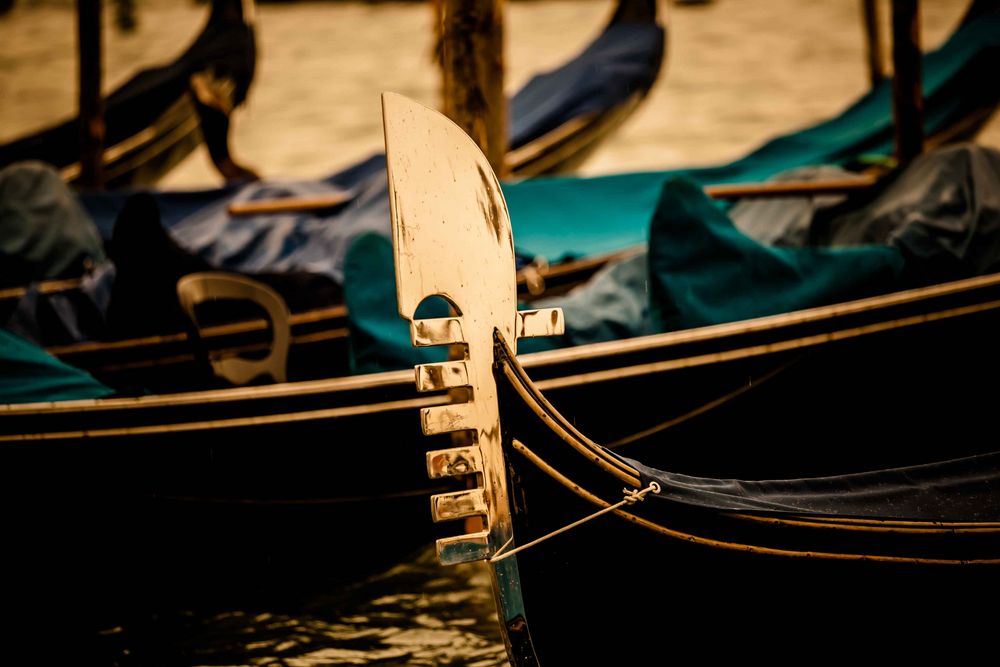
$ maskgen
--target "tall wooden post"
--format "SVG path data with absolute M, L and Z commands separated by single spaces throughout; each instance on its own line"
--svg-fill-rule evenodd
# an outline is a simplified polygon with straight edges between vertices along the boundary
M 907 164 L 922 153 L 924 140 L 923 131 L 922 56 L 920 46 L 920 30 L 918 0 L 892 0 L 893 64 L 894 71 L 893 88 L 893 102 L 896 157 L 900 164 Z
M 101 93 L 102 69 L 101 0 L 77 0 L 77 18 L 79 57 L 78 62 L 79 96 L 78 101 L 80 129 L 80 186 L 87 188 L 99 188 L 103 186 L 103 148 L 105 131 L 103 101 Z
M 863 24 L 866 41 L 866 53 L 871 87 L 874 87 L 884 79 L 885 74 L 882 59 L 882 42 L 877 9 L 876 0 L 862 0 L 863 18 Z
M 504 93 L 503 0 L 435 0 L 437 41 L 436 56 L 442 71 L 442 111 L 465 131 L 480 147 L 498 177 L 503 178 L 506 174 L 505 158 L 507 146 L 507 102 Z M 485 528 L 482 517 L 470 517 L 465 520 L 467 532 L 477 532 Z M 467 432 L 454 432 L 451 439 L 455 446 L 469 445 L 471 438 Z M 448 392 L 453 403 L 467 402 L 466 389 L 453 389 Z M 462 359 L 465 355 L 464 345 L 449 346 L 449 359 Z M 469 479 L 470 488 L 476 481 Z
M 442 70 L 442 108 L 444 113 L 466 131 L 481 148 L 498 176 L 506 176 L 504 161 L 507 147 L 507 104 L 504 92 L 503 0 L 435 0 L 437 39 L 436 55 Z

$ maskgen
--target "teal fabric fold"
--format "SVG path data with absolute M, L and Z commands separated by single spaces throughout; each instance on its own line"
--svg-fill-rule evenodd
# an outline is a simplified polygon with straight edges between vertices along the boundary
M 610 266 L 590 283 L 562 297 L 549 298 L 532 305 L 564 308 L 567 331 L 562 337 L 519 340 L 518 351 L 522 353 L 741 320 L 859 298 L 900 288 L 904 259 L 895 247 L 876 245 L 833 248 L 781 248 L 764 245 L 743 234 L 691 179 L 671 178 L 662 187 L 650 224 L 648 258 L 638 257 Z M 446 348 L 412 348 L 408 323 L 398 315 L 391 243 L 380 235 L 370 234 L 357 239 L 349 249 L 345 266 L 345 298 L 350 315 L 353 372 L 364 373 L 403 368 L 446 359 Z M 443 305 L 423 312 L 424 317 L 446 317 L 448 309 Z M 649 265 L 645 280 L 634 274 Z
M 59 401 L 105 397 L 113 393 L 112 389 L 102 384 L 86 372 L 63 363 L 37 346 L 7 331 L 0 329 L 0 363 L 5 371 L 0 376 L 0 404 Z
M 825 164 L 842 166 L 870 155 L 892 155 L 891 79 L 882 82 L 836 117 L 809 128 L 774 139 L 743 158 L 728 165 L 704 168 L 621 174 L 586 178 L 573 177 L 541 178 L 502 186 L 509 207 L 517 250 L 525 256 L 543 256 L 550 262 L 611 252 L 646 242 L 648 225 L 665 182 L 674 176 L 685 176 L 702 185 L 764 181 L 782 171 L 801 166 Z M 994 84 L 996 63 L 1000 61 L 1000 16 L 988 13 L 961 26 L 943 46 L 924 57 L 925 132 L 931 136 L 963 118 L 972 110 L 996 103 L 1000 90 Z
M 447 347 L 413 347 L 411 343 L 409 323 L 400 316 L 396 294 L 393 252 L 391 243 L 380 234 L 367 233 L 354 240 L 348 248 L 344 264 L 345 280 L 344 297 L 349 316 L 351 329 L 350 344 L 351 371 L 356 374 L 370 373 L 411 367 L 417 364 L 445 361 L 447 357 Z M 428 303 L 426 308 L 421 308 L 421 315 L 428 318 L 449 316 L 447 306 L 442 303 Z
M 715 167 L 620 174 L 590 178 L 570 177 L 543 178 L 502 185 L 519 254 L 556 262 L 573 257 L 595 256 L 650 242 L 650 294 L 649 321 L 626 323 L 637 332 L 664 331 L 744 319 L 846 300 L 902 287 L 899 279 L 903 261 L 897 249 L 878 246 L 831 249 L 779 249 L 759 244 L 739 233 L 726 216 L 724 207 L 708 200 L 698 189 L 708 183 L 760 182 L 791 168 L 823 164 L 844 166 L 871 156 L 892 154 L 891 79 L 881 83 L 833 119 L 775 139 L 734 163 Z M 391 246 L 386 238 L 370 235 L 356 239 L 350 248 L 344 274 L 345 297 L 351 315 L 355 372 L 371 372 L 444 359 L 444 350 L 410 348 L 408 326 L 397 314 Z M 924 57 L 925 132 L 933 135 L 957 123 L 973 110 L 997 104 L 1000 88 L 988 85 L 1000 56 L 1000 15 L 988 13 L 962 24 L 944 45 Z M 520 352 L 594 340 L 624 329 L 620 320 L 608 326 L 598 323 L 594 331 L 573 331 L 557 339 L 525 341 Z M 589 298 L 577 296 L 563 301 L 547 299 L 544 305 L 580 309 L 579 317 L 567 314 L 567 323 L 594 323 Z M 605 304 L 610 302 L 607 288 L 593 291 Z
M 740 232 L 724 212 L 715 206 L 696 183 L 687 179 L 673 178 L 664 185 L 650 228 L 649 254 L 650 290 L 650 315 L 654 331 L 670 331 L 748 319 L 846 301 L 898 289 L 904 263 L 901 253 L 895 247 L 876 245 L 830 248 L 786 248 L 763 245 Z

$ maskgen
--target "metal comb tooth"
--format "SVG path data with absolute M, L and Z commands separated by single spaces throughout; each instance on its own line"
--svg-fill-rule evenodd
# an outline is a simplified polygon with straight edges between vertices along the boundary
M 433 391 L 468 386 L 470 382 L 467 363 L 463 360 L 424 364 L 415 366 L 415 375 L 417 390 L 421 392 Z
M 476 412 L 472 403 L 462 403 L 439 406 L 435 406 L 421 409 L 420 416 L 423 433 L 429 436 L 465 430 L 476 429 L 478 425 L 475 418 Z
M 465 342 L 462 326 L 461 319 L 456 317 L 413 320 L 411 324 L 411 342 L 414 347 L 432 346 L 462 343 Z
M 473 516 L 487 516 L 487 508 L 482 487 L 468 490 L 431 495 L 431 502 L 432 517 L 435 522 L 458 519 Z
M 562 308 L 546 308 L 544 309 L 518 311 L 515 330 L 517 337 L 521 338 L 545 336 L 560 335 L 565 334 L 565 322 Z
M 431 479 L 464 475 L 483 472 L 482 457 L 478 446 L 473 446 L 458 447 L 428 452 L 426 456 L 428 475 Z
M 470 534 L 438 539 L 436 543 L 438 559 L 441 564 L 447 565 L 487 559 L 491 554 L 489 533 L 485 531 Z

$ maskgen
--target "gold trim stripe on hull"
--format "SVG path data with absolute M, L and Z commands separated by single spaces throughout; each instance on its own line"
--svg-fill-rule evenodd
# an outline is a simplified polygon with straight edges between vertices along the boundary
M 170 433 L 180 433 L 196 431 L 289 423 L 355 416 L 400 410 L 415 409 L 440 405 L 448 403 L 448 396 L 431 396 L 372 404 L 261 416 L 143 426 L 56 432 L 7 435 L 0 435 L 0 442 L 14 442 L 87 439 Z

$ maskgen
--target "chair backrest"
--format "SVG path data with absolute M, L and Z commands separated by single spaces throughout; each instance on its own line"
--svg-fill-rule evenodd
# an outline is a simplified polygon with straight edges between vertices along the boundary
M 270 321 L 272 334 L 271 349 L 263 359 L 246 359 L 235 356 L 216 357 L 209 354 L 209 361 L 215 374 L 235 385 L 245 385 L 262 375 L 268 375 L 276 382 L 286 382 L 286 371 L 290 334 L 289 311 L 282 297 L 268 286 L 243 276 L 221 272 L 199 272 L 186 275 L 179 280 L 176 287 L 180 305 L 191 321 L 193 334 L 204 341 L 203 330 L 195 311 L 198 305 L 211 300 L 240 300 L 253 302 L 265 310 Z

